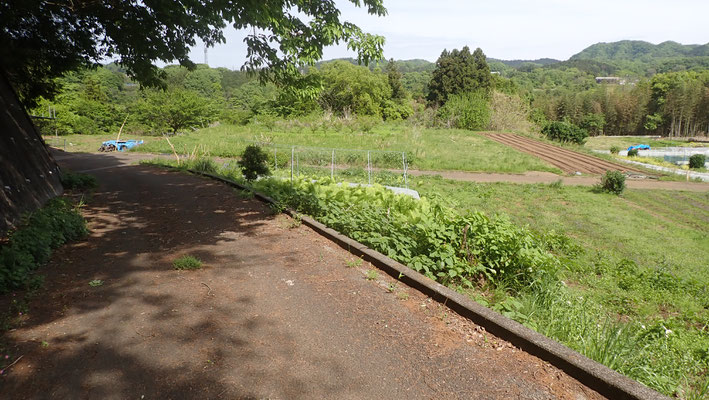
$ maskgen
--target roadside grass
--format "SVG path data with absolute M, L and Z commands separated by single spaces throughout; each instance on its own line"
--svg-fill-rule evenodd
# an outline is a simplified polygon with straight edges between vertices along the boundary
M 170 138 L 178 153 L 183 154 L 193 152 L 195 148 L 200 148 L 210 155 L 220 157 L 238 157 L 247 145 L 253 142 L 274 143 L 280 146 L 302 146 L 345 149 L 406 151 L 410 169 L 433 170 L 453 170 L 486 172 L 523 173 L 527 171 L 544 171 L 560 173 L 558 169 L 532 156 L 522 153 L 470 131 L 451 129 L 424 129 L 404 123 L 382 123 L 375 126 L 368 132 L 353 131 L 331 128 L 315 131 L 284 125 L 282 129 L 272 130 L 266 127 L 254 124 L 244 126 L 224 125 L 204 129 Z M 167 142 L 157 137 L 134 149 L 139 152 L 170 153 L 171 150 Z M 284 149 L 289 155 L 291 151 Z
M 414 180 L 413 185 L 424 197 L 438 196 L 464 213 L 470 210 L 483 210 L 487 215 L 503 214 L 535 231 L 564 264 L 561 274 L 564 290 L 544 281 L 536 289 L 513 294 L 517 305 L 508 306 L 506 296 L 475 293 L 474 298 L 594 359 L 667 394 L 676 394 L 682 398 L 696 397 L 707 384 L 709 369 L 709 222 L 709 193 L 626 189 L 622 196 L 594 193 L 589 188 L 553 185 L 518 185 L 502 183 L 481 184 L 427 177 Z
M 699 168 L 691 169 L 686 165 L 678 165 L 664 160 L 664 159 L 656 157 L 628 157 L 617 155 L 616 156 L 612 156 L 618 160 L 628 159 L 627 160 L 639 162 L 654 165 L 681 170 L 688 170 L 691 172 L 702 172 L 704 173 L 709 172 L 709 169 L 705 168 Z M 681 175 L 680 178 L 685 179 Z
M 76 173 L 67 170 L 62 172 L 60 179 L 64 189 L 68 190 L 87 191 L 95 189 L 98 187 L 98 182 L 94 176 L 86 174 Z

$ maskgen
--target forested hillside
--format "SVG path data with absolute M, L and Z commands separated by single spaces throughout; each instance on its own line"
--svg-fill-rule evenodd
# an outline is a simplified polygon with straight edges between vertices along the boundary
M 594 44 L 566 61 L 547 59 L 510 61 L 487 59 L 481 49 L 444 50 L 435 64 L 421 59 L 376 62 L 364 68 L 354 58 L 325 61 L 300 72 L 315 85 L 315 92 L 306 97 L 272 84 L 262 85 L 255 76 L 243 72 L 200 65 L 194 70 L 173 66 L 164 67 L 166 90 L 138 87 L 116 63 L 95 69 L 69 73 L 55 81 L 62 90 L 53 101 L 42 100 L 35 112 L 40 113 L 50 105 L 57 107 L 58 134 L 115 132 L 125 120 L 127 132 L 150 134 L 182 131 L 206 126 L 215 122 L 237 124 L 280 118 L 354 118 L 368 125 L 384 120 L 408 120 L 415 124 L 481 130 L 539 131 L 554 121 L 560 121 L 589 135 L 635 135 L 690 136 L 708 133 L 709 126 L 709 45 L 683 45 L 669 41 L 657 45 L 636 41 Z M 598 76 L 614 76 L 620 78 L 611 84 L 597 83 Z

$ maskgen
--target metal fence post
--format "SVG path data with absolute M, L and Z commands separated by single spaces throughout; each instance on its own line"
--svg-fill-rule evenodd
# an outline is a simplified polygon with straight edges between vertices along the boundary
M 290 166 L 291 166 L 291 184 L 293 181 L 293 173 L 294 163 L 293 165 L 294 157 L 294 146 L 292 146 Z
M 371 186 L 371 164 L 370 151 L 367 151 L 368 173 L 368 181 Z
M 402 152 L 402 153 L 403 173 L 405 186 L 408 190 L 407 175 L 407 167 L 406 163 L 405 152 Z

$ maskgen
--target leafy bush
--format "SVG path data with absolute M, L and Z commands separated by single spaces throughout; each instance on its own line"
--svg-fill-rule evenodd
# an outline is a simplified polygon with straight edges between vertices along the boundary
M 583 144 L 588 136 L 587 131 L 567 121 L 553 121 L 546 124 L 542 129 L 542 133 L 550 139 L 561 142 L 569 142 L 579 144 Z
M 383 103 L 381 112 L 383 119 L 387 121 L 392 121 L 404 119 L 408 119 L 413 113 L 413 109 L 410 103 L 402 101 L 387 100 Z
M 619 154 L 620 150 L 621 149 L 617 146 L 611 146 L 610 151 L 611 154 L 615 154 L 615 155 Z
M 62 184 L 65 190 L 76 190 L 83 191 L 98 188 L 98 183 L 96 178 L 91 175 L 84 174 L 74 173 L 70 171 L 63 171 L 60 178 Z
M 83 218 L 74 209 L 66 199 L 56 198 L 49 201 L 45 207 L 28 215 L 20 227 L 9 235 L 9 240 L 0 247 L 0 293 L 5 293 L 11 290 L 26 287 L 32 284 L 33 280 L 32 272 L 49 260 L 52 250 L 69 241 L 76 240 L 85 236 L 88 232 Z
M 270 171 L 267 165 L 267 163 L 269 156 L 258 145 L 248 145 L 245 149 L 238 164 L 242 171 L 244 178 L 248 181 L 253 181 L 260 176 L 265 176 L 270 175 Z
M 201 268 L 202 264 L 201 260 L 200 260 L 193 256 L 189 255 L 186 255 L 181 257 L 174 260 L 173 265 L 174 269 L 179 270 L 192 270 Z
M 628 151 L 627 154 L 628 157 L 634 157 L 638 156 L 638 149 L 632 149 Z
M 483 130 L 488 128 L 491 116 L 488 99 L 488 95 L 481 90 L 476 92 L 472 92 L 457 94 L 450 96 L 445 104 L 439 110 L 438 116 L 441 121 L 448 126 L 461 129 L 476 130 Z
M 625 188 L 625 175 L 619 171 L 608 171 L 601 177 L 600 186 L 600 190 L 618 195 L 622 193 Z
M 705 166 L 706 158 L 704 154 L 693 154 L 689 159 L 689 168 L 695 169 L 704 168 Z
M 558 262 L 529 230 L 515 226 L 511 221 L 502 217 L 492 219 L 480 213 L 473 213 L 463 216 L 436 201 L 415 200 L 407 196 L 398 195 L 380 186 L 351 188 L 323 179 L 316 183 L 306 179 L 298 179 L 292 184 L 272 179 L 257 182 L 254 187 L 276 199 L 281 208 L 288 207 L 313 216 L 330 227 L 442 283 L 455 282 L 470 287 L 482 277 L 492 284 L 500 284 L 513 289 L 520 289 L 542 275 L 556 276 Z

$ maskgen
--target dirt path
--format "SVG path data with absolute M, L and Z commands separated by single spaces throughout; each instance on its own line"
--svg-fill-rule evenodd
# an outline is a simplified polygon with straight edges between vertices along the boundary
M 644 175 L 648 173 L 641 170 L 625 165 L 613 163 L 602 159 L 541 142 L 519 135 L 507 133 L 484 133 L 483 135 L 491 139 L 542 159 L 559 168 L 566 173 L 574 173 L 579 172 L 593 174 L 602 174 L 609 170 L 616 170 L 624 172 L 636 172 Z
M 365 280 L 366 265 L 353 266 L 352 256 L 308 229 L 283 216 L 273 216 L 267 207 L 253 199 L 244 199 L 229 187 L 193 176 L 141 166 L 125 166 L 125 161 L 112 155 L 73 154 L 60 163 L 75 170 L 92 170 L 102 184 L 84 210 L 92 232 L 88 240 L 59 249 L 45 268 L 45 289 L 37 296 L 21 326 L 7 333 L 4 338 L 22 359 L 0 377 L 0 397 L 21 399 L 48 398 L 66 399 L 287 398 L 377 398 L 596 399 L 601 397 L 550 365 L 516 349 L 413 290 L 401 285 L 388 289 L 395 281 L 382 276 L 374 280 Z M 172 259 L 187 253 L 201 257 L 206 267 L 197 271 L 176 271 L 171 268 Z M 91 287 L 89 281 L 102 279 L 102 286 Z

